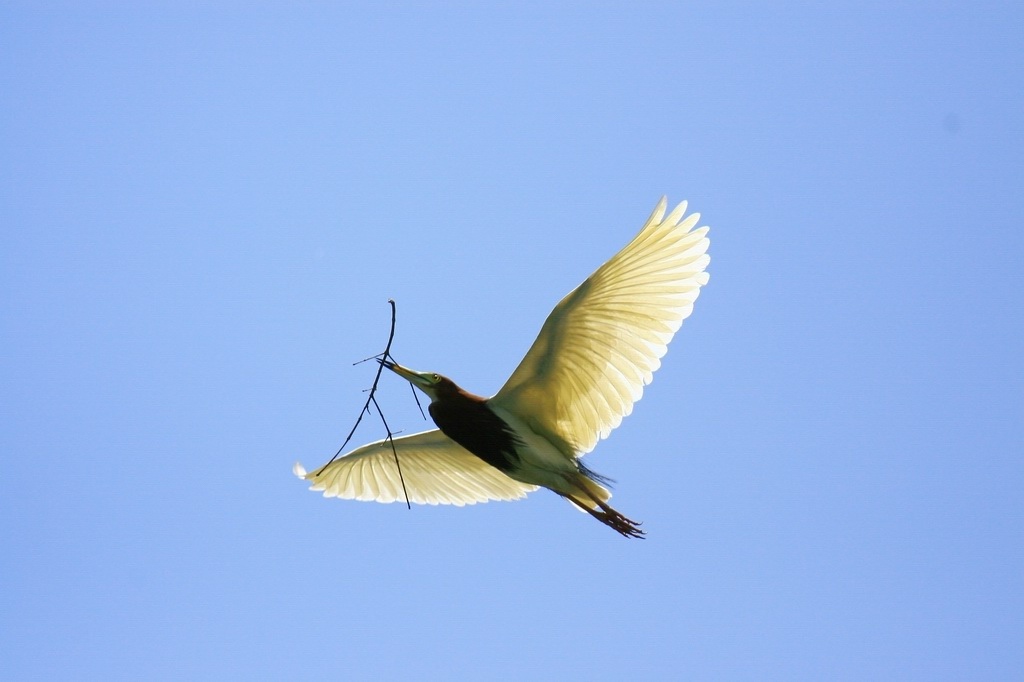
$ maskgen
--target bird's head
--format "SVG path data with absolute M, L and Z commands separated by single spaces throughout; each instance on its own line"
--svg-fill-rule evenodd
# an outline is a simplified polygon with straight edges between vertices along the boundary
M 447 392 L 459 390 L 455 383 L 442 375 L 432 372 L 417 372 L 385 359 L 380 361 L 383 366 L 407 380 L 414 386 L 422 391 L 433 401 L 437 400 L 440 394 Z

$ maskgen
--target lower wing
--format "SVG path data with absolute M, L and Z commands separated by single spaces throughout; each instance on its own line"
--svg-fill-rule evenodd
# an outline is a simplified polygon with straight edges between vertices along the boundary
M 394 439 L 377 441 L 356 449 L 326 466 L 307 472 L 298 461 L 292 469 L 298 477 L 312 482 L 310 490 L 323 491 L 324 496 L 387 503 L 405 501 L 402 479 L 410 502 L 421 504 L 449 504 L 460 506 L 493 500 L 514 500 L 523 498 L 538 487 L 515 481 L 471 453 L 436 429 Z

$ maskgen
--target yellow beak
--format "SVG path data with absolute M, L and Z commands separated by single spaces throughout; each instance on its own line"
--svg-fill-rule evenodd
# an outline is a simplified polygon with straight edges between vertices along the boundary
M 431 387 L 434 383 L 428 373 L 423 373 L 412 370 L 385 359 L 380 361 L 382 365 L 421 389 L 425 389 Z

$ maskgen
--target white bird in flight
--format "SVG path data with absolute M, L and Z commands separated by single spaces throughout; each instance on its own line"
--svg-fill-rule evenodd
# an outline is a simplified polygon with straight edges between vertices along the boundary
M 532 347 L 501 389 L 490 399 L 470 394 L 441 374 L 413 371 L 385 359 L 381 362 L 430 397 L 429 412 L 438 429 L 364 445 L 309 473 L 297 462 L 292 471 L 325 496 L 388 503 L 406 499 L 395 458 L 397 454 L 409 501 L 416 503 L 465 505 L 492 500 L 517 500 L 545 486 L 625 537 L 644 537 L 640 525 L 609 506 L 608 480 L 585 467 L 580 458 L 618 426 L 651 381 L 673 336 L 691 312 L 702 286 L 708 282 L 708 227 L 697 227 L 698 212 L 683 218 L 688 204 L 684 200 L 666 216 L 667 202 L 663 197 L 636 237 L 568 295 L 550 313 Z

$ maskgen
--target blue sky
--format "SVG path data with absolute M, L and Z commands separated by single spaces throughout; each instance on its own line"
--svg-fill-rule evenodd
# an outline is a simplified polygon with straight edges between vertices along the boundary
M 1024 11 L 1010 3 L 724 3 L 449 3 L 439 4 L 5 3 L 0 12 L 0 335 L 0 433 L 5 473 L 0 479 L 0 675 L 6 679 L 591 679 L 1009 679 L 1024 666 L 1024 383 L 1021 194 L 1024 171 Z M 543 490 L 524 501 L 451 509 L 324 500 L 291 476 L 291 463 L 326 461 L 351 427 L 375 368 L 351 363 L 383 349 L 392 297 L 399 305 L 394 357 L 414 368 L 443 372 L 476 393 L 493 393 L 521 359 L 553 304 L 633 236 L 661 195 L 688 200 L 711 228 L 711 280 L 635 412 L 586 462 L 617 481 L 615 507 L 646 524 L 647 541 L 627 541 Z M 409 432 L 426 428 L 402 380 L 385 376 L 379 397 L 393 426 Z M 383 435 L 372 419 L 355 436 L 360 443 Z

